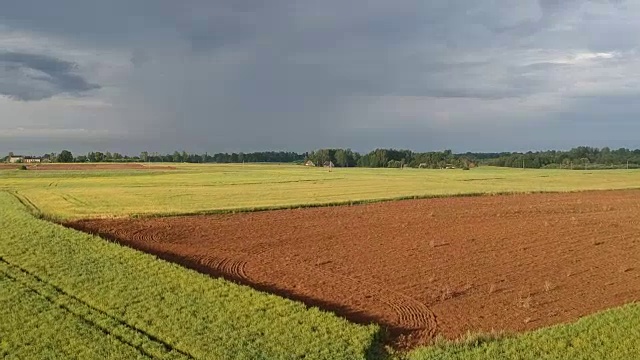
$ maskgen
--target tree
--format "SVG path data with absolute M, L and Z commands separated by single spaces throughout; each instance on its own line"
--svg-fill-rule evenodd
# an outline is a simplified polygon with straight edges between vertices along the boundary
M 322 165 L 326 162 L 332 161 L 329 149 L 321 149 L 316 152 L 318 161 L 317 160 L 317 164 Z
M 74 161 L 74 158 L 71 152 L 67 150 L 64 150 L 58 155 L 57 160 L 58 162 L 65 163 L 70 163 Z
M 397 160 L 389 160 L 387 164 L 387 167 L 392 168 L 401 168 L 402 166 L 402 162 Z
M 342 149 L 338 149 L 335 153 L 336 164 L 341 167 L 345 167 L 349 166 L 349 159 L 346 151 Z
M 94 152 L 95 162 L 103 162 L 105 159 L 105 155 L 101 152 Z
M 587 168 L 590 162 L 588 157 L 584 157 L 586 158 L 579 159 L 582 161 L 584 165 L 584 169 L 587 170 Z

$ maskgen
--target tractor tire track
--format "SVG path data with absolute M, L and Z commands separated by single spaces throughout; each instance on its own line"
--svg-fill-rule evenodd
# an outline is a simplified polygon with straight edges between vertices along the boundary
M 198 262 L 203 265 L 213 270 L 229 277 L 235 280 L 248 280 L 249 278 L 246 273 L 246 268 L 247 262 L 243 260 L 239 260 L 227 257 L 207 256 L 199 257 Z
M 91 326 L 127 345 L 137 350 L 142 354 L 153 359 L 177 358 L 186 359 L 195 359 L 192 355 L 179 349 L 144 330 L 138 328 L 87 303 L 53 284 L 21 267 L 10 262 L 0 256 L 0 272 L 10 279 L 24 286 L 54 305 L 59 307 L 72 314 Z
M 317 266 L 313 266 L 306 264 L 298 263 L 308 271 L 321 273 L 333 280 L 340 279 L 341 282 L 354 285 L 353 287 L 362 294 L 372 293 L 375 295 L 374 299 L 385 304 L 395 313 L 397 326 L 415 337 L 420 341 L 427 341 L 435 338 L 437 331 L 437 320 L 436 316 L 428 306 L 421 302 L 403 293 L 386 288 L 374 282 L 365 282 L 343 274 L 322 269 Z

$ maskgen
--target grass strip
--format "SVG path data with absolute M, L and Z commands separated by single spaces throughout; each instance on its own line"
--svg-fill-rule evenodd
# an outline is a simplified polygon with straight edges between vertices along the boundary
M 640 303 L 634 303 L 585 317 L 574 323 L 558 325 L 531 332 L 510 336 L 494 336 L 490 334 L 471 334 L 457 341 L 439 341 L 433 346 L 420 348 L 399 357 L 408 360 L 469 360 L 492 359 L 527 360 L 547 359 L 572 360 L 640 359 Z
M 7 359 L 150 359 L 137 349 L 126 343 L 109 333 L 105 333 L 99 328 L 52 302 L 21 282 L 0 271 L 0 358 Z
M 200 359 L 289 359 L 294 358 L 317 359 L 365 359 L 378 349 L 380 330 L 377 326 L 362 326 L 353 324 L 332 314 L 272 295 L 267 294 L 220 279 L 215 279 L 116 244 L 33 217 L 11 194 L 0 192 L 0 229 L 0 258 L 22 271 L 74 299 L 75 304 L 85 306 L 107 316 L 117 323 L 125 324 L 140 333 L 181 353 Z M 14 332 L 25 331 L 17 323 Z

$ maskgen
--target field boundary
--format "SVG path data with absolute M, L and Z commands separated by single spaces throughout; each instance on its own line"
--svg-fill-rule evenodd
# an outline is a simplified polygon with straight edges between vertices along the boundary
M 260 284 L 243 275 L 243 262 L 227 258 L 203 258 L 211 260 L 211 264 L 201 261 L 202 259 L 194 260 L 182 255 L 132 244 L 127 242 L 123 239 L 105 232 L 93 231 L 76 226 L 70 223 L 58 223 L 70 230 L 81 232 L 138 252 L 154 256 L 159 259 L 167 262 L 212 278 L 218 278 L 230 283 L 246 287 L 256 291 L 272 295 L 287 300 L 303 304 L 307 308 L 317 308 L 346 320 L 350 323 L 364 326 L 374 324 L 381 327 L 380 323 L 369 321 L 359 322 L 338 314 L 339 304 L 325 301 L 315 298 L 302 295 L 296 295 L 288 290 L 271 285 Z M 379 355 L 385 351 L 380 348 L 393 343 L 390 337 L 389 327 L 381 330 L 370 350 L 371 354 L 377 354 L 372 358 L 377 360 Z M 431 318 L 435 324 L 435 315 L 430 313 Z M 228 270 L 240 272 L 234 274 L 227 272 Z M 402 294 L 395 296 L 408 297 Z
M 418 200 L 448 198 L 467 197 L 479 197 L 542 194 L 566 193 L 568 194 L 577 193 L 611 191 L 640 191 L 640 187 L 630 187 L 628 188 L 576 190 L 564 191 L 518 191 L 484 192 L 458 193 L 446 194 L 411 195 L 388 198 L 353 200 L 319 203 L 268 206 L 246 207 L 226 209 L 220 209 L 202 210 L 190 212 L 169 212 L 147 213 L 133 213 L 129 215 L 122 216 L 102 217 L 89 217 L 70 219 L 68 220 L 110 218 L 112 219 L 125 218 L 156 218 L 186 216 L 217 215 L 258 212 L 277 210 L 284 210 L 327 207 L 353 206 L 407 200 Z M 48 213 L 43 215 L 52 221 L 60 223 L 55 216 L 49 217 Z
M 616 190 L 575 193 L 563 192 L 526 195 L 457 198 L 389 203 L 378 205 L 223 216 L 145 219 L 93 220 L 70 222 L 66 226 L 105 238 L 216 277 L 220 277 L 329 311 L 356 323 L 375 322 L 389 331 L 392 344 L 403 331 L 437 327 L 451 337 L 462 336 L 471 323 L 474 328 L 522 331 L 571 320 L 629 301 L 636 284 L 633 257 L 635 251 L 633 225 L 638 191 Z M 593 293 L 594 285 L 610 287 L 607 295 L 574 296 L 582 291 Z M 386 246 L 387 238 L 399 245 L 400 252 Z M 429 320 L 429 312 L 437 313 L 439 322 Z M 566 261 L 570 256 L 582 257 L 583 262 Z M 507 259 L 486 255 L 489 250 Z M 321 227 L 332 222 L 336 224 L 325 230 Z M 428 307 L 418 306 L 412 299 Z M 364 255 L 355 254 L 358 248 Z M 630 252 L 616 252 L 624 248 Z
M 37 206 L 25 196 L 20 194 L 17 190 L 11 191 L 7 190 L 6 192 L 7 192 L 15 197 L 31 214 L 37 218 L 40 218 L 47 217 Z M 54 218 L 53 216 L 50 218 Z
M 107 335 L 112 336 L 119 341 L 134 348 L 144 355 L 154 359 L 168 357 L 186 359 L 196 358 L 153 335 L 90 305 L 82 300 L 23 268 L 8 261 L 0 255 L 0 272 L 11 280 L 24 286 L 34 293 L 56 306 L 64 310 Z
M 382 341 L 383 331 L 377 325 L 359 326 L 328 312 L 221 279 L 216 279 L 160 259 L 152 255 L 68 229 L 43 218 L 39 219 L 12 192 L 0 191 L 3 231 L 0 236 L 0 277 L 31 295 L 42 304 L 95 332 L 99 336 L 103 335 L 113 343 L 143 357 L 160 358 L 290 358 L 308 354 L 312 358 L 379 359 L 387 354 Z M 8 330 L 10 336 L 15 334 L 12 346 L 19 346 L 20 319 Z M 64 342 L 53 346 L 66 352 L 70 346 Z M 105 253 L 109 259 L 93 257 L 96 251 Z M 52 340 L 64 339 L 64 334 L 51 334 Z M 69 276 L 78 277 L 77 281 L 65 282 Z M 109 281 L 118 286 L 117 290 L 109 286 Z M 147 290 L 161 289 L 157 294 Z M 125 280 L 120 288 L 120 278 Z

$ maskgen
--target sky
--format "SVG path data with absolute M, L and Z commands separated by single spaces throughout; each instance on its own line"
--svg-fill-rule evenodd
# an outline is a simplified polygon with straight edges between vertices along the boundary
M 456 151 L 517 151 L 570 148 L 579 145 L 640 148 L 640 1 L 513 0 L 352 0 L 348 1 L 272 0 L 120 0 L 98 1 L 74 0 L 0 0 L 0 153 L 40 154 L 68 149 L 74 152 L 107 151 L 134 154 L 141 152 L 208 152 L 277 150 L 304 151 L 327 147 L 343 147 L 361 151 L 390 147 L 425 151 L 449 149 Z

